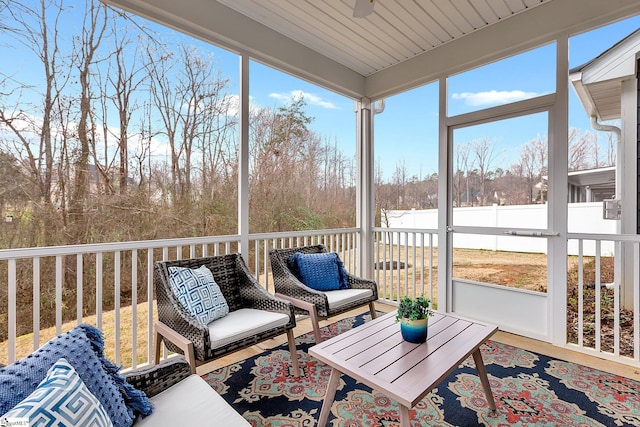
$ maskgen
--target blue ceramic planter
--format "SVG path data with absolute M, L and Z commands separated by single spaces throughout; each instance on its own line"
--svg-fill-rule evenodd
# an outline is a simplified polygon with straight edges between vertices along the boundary
M 404 340 L 413 343 L 423 343 L 426 341 L 428 330 L 428 319 L 413 320 L 405 319 L 401 319 L 400 322 L 401 333 Z

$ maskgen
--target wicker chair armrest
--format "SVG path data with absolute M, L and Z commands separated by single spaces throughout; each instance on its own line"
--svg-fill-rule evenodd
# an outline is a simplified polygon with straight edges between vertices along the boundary
M 251 273 L 240 257 L 238 263 L 238 273 L 240 277 L 241 284 L 240 289 L 240 294 L 244 304 L 249 307 L 261 310 L 283 313 L 289 315 L 292 323 L 291 327 L 295 326 L 295 318 L 294 309 L 290 302 L 276 297 L 268 292 L 257 280 Z
M 351 288 L 360 289 L 370 289 L 377 288 L 377 283 L 373 280 L 367 279 L 350 274 L 348 274 L 349 284 Z
M 174 358 L 170 360 L 157 365 L 152 365 L 148 367 L 121 373 L 128 383 L 132 385 L 137 389 L 143 391 L 148 397 L 152 397 L 181 381 L 191 375 L 191 369 L 189 363 L 185 360 L 181 358 Z

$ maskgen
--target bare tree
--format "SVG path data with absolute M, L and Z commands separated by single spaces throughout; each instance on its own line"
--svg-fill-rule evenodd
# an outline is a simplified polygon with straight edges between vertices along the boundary
M 395 201 L 396 209 L 401 209 L 406 207 L 406 188 L 408 177 L 408 172 L 405 160 L 403 159 L 396 162 L 396 166 L 392 178 L 396 196 Z
M 493 141 L 486 138 L 480 138 L 471 142 L 478 168 L 480 183 L 480 202 L 483 206 L 487 204 L 488 197 L 487 184 L 487 177 L 493 162 L 495 159 L 494 146 Z
M 462 144 L 457 144 L 455 147 L 455 161 L 454 186 L 456 190 L 454 195 L 455 199 L 455 203 L 458 207 L 462 206 L 462 194 L 465 194 L 465 202 L 473 205 L 471 192 L 470 175 L 471 170 L 475 167 L 475 160 L 470 159 L 471 143 L 470 142 Z
M 590 145 L 589 141 L 592 135 L 588 132 L 586 132 L 581 135 L 580 130 L 574 127 L 569 128 L 568 143 L 568 148 L 569 160 L 568 167 L 569 171 L 581 170 L 589 168 L 589 161 Z
M 140 53 L 139 49 L 140 43 L 133 43 L 126 29 L 121 26 L 117 20 L 112 20 L 113 48 L 113 57 L 107 69 L 107 79 L 112 91 L 112 95 L 108 97 L 112 102 L 118 114 L 118 127 L 114 135 L 117 142 L 117 151 L 119 159 L 118 178 L 118 189 L 121 195 L 126 192 L 129 175 L 129 130 L 131 126 L 132 115 L 138 110 L 139 106 L 134 97 L 136 92 L 148 77 L 146 60 Z M 104 176 L 108 177 L 109 166 L 107 161 L 108 155 L 107 140 L 111 134 L 107 125 L 107 111 L 105 108 L 103 117 L 105 148 L 105 167 Z M 152 43 L 152 39 L 144 39 L 145 43 Z

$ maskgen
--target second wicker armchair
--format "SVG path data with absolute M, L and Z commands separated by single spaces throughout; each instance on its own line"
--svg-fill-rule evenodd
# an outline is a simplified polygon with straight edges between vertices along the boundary
M 374 302 L 378 299 L 378 292 L 377 285 L 374 281 L 365 279 L 346 273 L 348 280 L 348 289 L 343 289 L 320 291 L 305 285 L 295 274 L 289 261 L 292 256 L 297 253 L 304 254 L 314 254 L 327 253 L 326 247 L 322 245 L 315 245 L 295 248 L 275 249 L 270 250 L 270 256 L 275 292 L 276 296 L 291 301 L 295 307 L 297 313 L 310 315 L 314 330 L 316 344 L 322 341 L 318 320 L 325 319 L 361 306 L 368 305 L 372 318 L 376 317 Z

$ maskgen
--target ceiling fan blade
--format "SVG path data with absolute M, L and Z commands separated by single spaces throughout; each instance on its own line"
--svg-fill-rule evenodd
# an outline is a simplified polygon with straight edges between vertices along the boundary
M 365 17 L 369 15 L 373 12 L 374 6 L 374 0 L 356 0 L 355 3 L 353 13 L 353 17 L 357 18 L 361 18 Z

